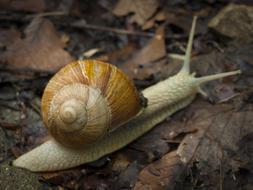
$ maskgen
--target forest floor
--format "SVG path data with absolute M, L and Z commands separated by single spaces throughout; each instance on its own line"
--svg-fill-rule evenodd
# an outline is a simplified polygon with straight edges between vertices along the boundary
M 253 189 L 253 121 L 253 92 L 253 42 L 253 3 L 249 0 L 226 1 L 214 0 L 200 0 L 196 1 L 176 0 L 165 1 L 159 0 L 95 0 L 91 1 L 71 0 L 14 0 L 10 1 L 0 0 L 0 189 L 18 189 L 22 190 L 33 189 L 136 189 L 217 190 L 248 190 Z M 42 123 L 40 104 L 43 91 L 50 78 L 63 66 L 74 60 L 87 59 L 101 59 L 117 66 L 129 76 L 140 91 L 178 72 L 183 62 L 180 55 L 184 55 L 192 21 L 194 15 L 198 17 L 191 60 L 191 70 L 201 76 L 241 69 L 243 74 L 211 82 L 203 86 L 203 90 L 208 94 L 208 99 L 198 95 L 191 105 L 175 114 L 149 132 L 126 147 L 97 161 L 64 171 L 56 172 L 33 173 L 25 170 L 13 167 L 11 163 L 16 158 L 51 138 Z

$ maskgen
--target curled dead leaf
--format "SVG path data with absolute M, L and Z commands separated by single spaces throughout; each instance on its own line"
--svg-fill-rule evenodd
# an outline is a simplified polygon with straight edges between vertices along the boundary
M 224 36 L 230 37 L 230 38 L 238 40 L 244 43 L 247 43 L 252 42 L 253 28 L 252 21 L 253 23 L 253 8 L 252 6 L 242 5 L 230 4 L 223 9 L 209 22 L 208 26 L 211 28 Z
M 198 131 L 194 133 L 186 135 L 184 139 L 181 143 L 176 153 L 180 156 L 181 161 L 186 164 L 190 164 L 195 161 L 198 163 L 197 166 L 203 174 L 213 174 L 222 167 L 222 171 L 226 172 L 233 168 L 234 161 L 234 155 L 240 150 L 239 148 L 243 145 L 238 146 L 239 143 L 242 143 L 241 139 L 248 134 L 252 134 L 253 130 L 252 128 L 253 118 L 252 112 L 247 110 L 235 111 L 234 106 L 228 105 L 219 105 L 211 106 L 206 103 L 202 103 L 201 107 L 197 104 L 192 105 L 189 112 L 196 112 L 193 110 L 199 110 L 191 119 L 191 123 L 188 125 L 192 125 L 198 129 Z
M 53 24 L 48 20 L 44 19 L 40 17 L 35 17 L 25 31 L 25 38 L 23 39 L 20 38 L 16 40 L 16 42 L 7 46 L 7 50 L 1 55 L 0 60 L 15 68 L 30 69 L 41 71 L 47 71 L 54 72 L 71 61 L 72 61 L 72 58 L 68 52 L 63 49 L 65 45 L 62 41 L 55 29 Z
M 135 185 L 134 190 L 146 190 L 144 189 L 160 190 L 167 189 L 165 190 L 172 189 L 175 185 L 178 178 L 179 178 L 186 168 L 184 164 L 181 161 L 179 157 L 176 153 L 176 151 L 174 151 L 167 154 L 157 161 L 152 163 L 144 168 L 139 174 L 137 183 Z
M 132 23 L 133 22 L 136 22 L 137 24 L 142 25 L 155 13 L 159 5 L 158 1 L 156 0 L 119 0 L 117 4 L 113 11 L 114 14 L 118 16 L 125 16 L 130 13 L 134 13 L 134 14 L 131 18 Z
M 166 53 L 164 34 L 164 26 L 162 26 L 156 30 L 156 36 L 149 41 L 145 47 L 138 52 L 137 52 L 135 56 L 122 65 L 123 70 L 130 76 L 134 78 L 140 79 L 144 79 L 149 77 L 153 74 L 154 75 L 160 72 L 164 69 L 164 65 L 166 64 L 167 60 L 165 59 Z

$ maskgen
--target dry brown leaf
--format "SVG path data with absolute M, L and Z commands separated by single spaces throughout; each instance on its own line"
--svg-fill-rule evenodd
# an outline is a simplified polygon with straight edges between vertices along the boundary
M 140 79 L 144 79 L 149 77 L 153 74 L 154 75 L 160 72 L 164 69 L 164 66 L 167 61 L 165 58 L 166 54 L 165 42 L 164 37 L 164 26 L 162 26 L 157 29 L 155 37 L 149 41 L 147 45 L 142 49 L 131 59 L 122 65 L 123 70 L 130 76 L 134 78 Z
M 152 28 L 154 25 L 156 21 L 160 21 L 160 22 L 165 20 L 166 18 L 166 12 L 162 10 L 160 11 L 153 17 L 145 22 L 142 27 L 142 30 L 146 30 Z
M 38 12 L 43 12 L 45 9 L 46 8 L 44 0 L 35 0 L 37 1 L 31 0 L 0 0 L 0 8 L 3 9 L 10 10 L 21 11 Z
M 236 111 L 233 105 L 218 105 L 212 106 L 206 103 L 200 104 L 193 104 L 190 109 L 189 112 L 195 113 L 188 125 L 198 128 L 197 132 L 192 134 L 188 134 L 181 143 L 177 151 L 177 153 L 182 161 L 187 164 L 197 161 L 197 167 L 205 174 L 209 174 L 214 173 L 222 167 L 222 171 L 226 172 L 234 166 L 233 163 L 234 157 L 240 149 L 239 148 L 239 144 L 244 137 L 248 135 L 253 133 L 252 122 L 253 124 L 253 116 L 252 112 L 251 107 L 243 109 L 240 111 Z M 251 165 L 253 160 L 251 158 Z M 245 158 L 241 155 L 242 156 L 242 160 Z M 198 110 L 197 114 L 195 110 Z
M 52 23 L 48 20 L 44 19 L 40 17 L 36 17 L 25 30 L 25 39 L 17 39 L 16 42 L 7 47 L 7 51 L 1 56 L 1 60 L 12 66 L 16 68 L 27 68 L 35 70 L 44 71 L 49 71 L 53 72 L 57 70 L 71 61 L 72 57 L 63 49 L 65 45 L 61 40 L 54 27 Z
M 253 7 L 251 6 L 242 5 L 230 4 L 223 9 L 209 22 L 208 26 L 219 33 L 225 36 L 238 40 L 242 41 L 240 42 L 248 43 L 252 42 L 253 38 L 252 39 L 253 33 L 253 24 L 252 26 L 253 18 Z
M 180 9 L 178 10 L 165 12 L 166 14 L 164 15 L 167 22 L 170 26 L 172 25 L 171 29 L 177 31 L 177 33 L 182 34 L 182 33 L 187 34 L 189 35 L 191 27 L 193 15 L 193 13 Z M 204 35 L 207 31 L 206 21 L 204 20 L 199 19 L 196 27 L 195 34 L 204 33 Z M 210 10 L 206 9 L 205 8 L 205 12 L 208 14 L 210 14 Z M 195 13 L 194 14 L 194 15 L 198 15 L 202 18 L 201 14 Z
M 113 11 L 114 14 L 118 16 L 125 16 L 129 14 L 129 13 L 133 13 L 135 14 L 131 17 L 131 21 L 136 23 L 142 26 L 146 21 L 148 19 L 155 13 L 159 5 L 158 1 L 156 0 L 119 0 L 116 6 Z
M 137 48 L 135 43 L 129 42 L 128 43 L 121 48 L 122 49 L 117 49 L 113 51 L 111 51 L 109 55 L 109 59 L 112 63 L 117 62 L 121 63 L 126 61 L 133 53 L 134 52 L 136 51 L 136 47 Z
M 159 160 L 155 162 L 154 162 L 143 169 L 139 174 L 138 180 L 136 184 L 135 185 L 134 190 L 144 190 L 148 189 L 157 190 L 161 190 L 165 189 L 167 190 L 172 189 L 175 185 L 176 181 L 186 169 L 185 165 L 182 163 L 179 157 L 176 153 L 176 151 L 174 151 L 167 154 Z
M 145 135 L 139 140 L 135 142 L 130 145 L 134 150 L 138 150 L 138 152 L 140 152 L 145 153 L 146 157 L 145 158 L 146 160 L 144 161 L 149 163 L 155 160 L 156 160 L 168 152 L 169 152 L 170 148 L 170 147 L 166 138 L 161 138 L 161 134 L 165 133 L 164 129 L 159 130 L 158 128 L 157 130 L 153 130 L 152 133 L 149 133 Z
M 170 24 L 172 24 L 180 28 L 184 31 L 189 32 L 191 27 L 192 17 L 193 16 L 189 15 L 187 16 L 186 14 L 184 15 L 171 12 L 170 12 L 166 14 L 169 25 Z

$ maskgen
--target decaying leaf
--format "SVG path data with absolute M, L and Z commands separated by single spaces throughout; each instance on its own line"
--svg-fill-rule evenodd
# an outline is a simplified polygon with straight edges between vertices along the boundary
M 160 72 L 164 69 L 164 65 L 166 64 L 167 60 L 165 59 L 166 53 L 164 34 L 164 26 L 161 26 L 161 27 L 157 29 L 155 37 L 149 41 L 147 45 L 142 49 L 138 52 L 137 52 L 135 56 L 122 65 L 123 70 L 130 76 L 133 76 L 133 78 L 144 79 L 150 77 L 151 74 L 156 74 Z
M 130 58 L 133 53 L 134 52 L 135 52 L 137 47 L 136 46 L 134 43 L 128 42 L 130 43 L 128 43 L 121 48 L 111 52 L 109 55 L 109 58 L 112 63 L 115 62 L 123 63 L 128 59 Z
M 253 33 L 253 24 L 252 26 L 253 18 L 253 7 L 251 6 L 242 5 L 230 4 L 223 9 L 209 22 L 208 26 L 211 28 L 224 36 L 230 37 L 230 38 L 238 40 L 245 43 L 249 43 L 252 42 L 253 38 L 252 39 Z
M 234 168 L 234 164 L 233 159 L 237 152 L 242 151 L 238 148 L 242 147 L 242 143 L 241 139 L 250 134 L 252 134 L 253 130 L 252 126 L 253 120 L 253 115 L 251 110 L 250 112 L 247 108 L 237 111 L 234 106 L 228 105 L 218 105 L 212 106 L 205 103 L 192 104 L 189 112 L 195 113 L 188 124 L 190 126 L 192 125 L 198 129 L 198 131 L 194 133 L 186 135 L 184 139 L 181 143 L 177 151 L 177 153 L 182 161 L 182 162 L 186 163 L 197 162 L 197 166 L 203 174 L 210 174 L 214 173 L 222 167 L 222 171 L 226 172 L 232 168 Z M 253 160 L 246 160 L 246 162 L 251 162 L 251 165 Z M 242 160 L 246 157 L 241 157 Z M 194 111 L 197 110 L 198 112 Z
M 146 167 L 140 172 L 137 183 L 135 185 L 134 189 L 137 190 L 146 190 L 144 189 L 160 190 L 165 189 L 163 190 L 173 189 L 177 181 L 184 171 L 185 171 L 186 167 L 179 157 L 176 153 L 176 151 L 172 151 L 164 156 L 162 159 L 152 163 Z
M 20 38 L 16 40 L 16 42 L 8 46 L 7 47 L 7 51 L 1 55 L 1 60 L 12 66 L 16 68 L 29 68 L 34 70 L 45 71 L 49 71 L 53 72 L 57 70 L 61 67 L 70 62 L 73 58 L 63 49 L 65 45 L 61 40 L 54 27 L 52 23 L 48 20 L 44 19 L 40 17 L 36 17 L 25 30 L 25 38 L 23 39 Z
M 135 22 L 142 26 L 146 21 L 148 19 L 155 13 L 159 5 L 158 1 L 156 0 L 119 0 L 116 6 L 113 11 L 114 14 L 118 16 L 125 16 L 129 14 L 129 13 L 133 13 L 135 14 L 131 17 L 131 21 L 134 22 Z
M 0 81 L 1 85 L 0 90 L 0 187 L 15 189 L 21 187 L 25 189 L 36 189 L 55 186 L 60 189 L 178 189 L 177 178 L 182 186 L 190 184 L 189 189 L 225 189 L 252 189 L 253 153 L 252 106 L 253 98 L 252 45 L 238 49 L 223 50 L 222 43 L 214 47 L 223 53 L 218 53 L 213 49 L 211 54 L 196 49 L 200 38 L 207 44 L 217 39 L 214 32 L 211 36 L 205 24 L 210 18 L 210 13 L 214 13 L 227 3 L 216 0 L 196 1 L 174 0 L 170 1 L 132 0 L 119 0 L 115 10 L 117 16 L 128 16 L 120 19 L 110 14 L 112 3 L 104 0 L 100 0 L 96 3 L 87 1 L 66 0 L 50 3 L 46 11 L 54 11 L 49 13 L 50 17 L 56 26 L 71 36 L 63 39 L 54 28 L 53 24 L 48 20 L 40 18 L 35 18 L 22 35 L 23 29 L 31 12 L 44 12 L 46 7 L 42 8 L 41 3 L 46 0 L 33 1 L 29 0 L 0 0 L 1 14 L 0 45 L 1 49 L 0 62 L 4 61 L 9 65 L 20 69 L 6 69 L 1 65 Z M 71 60 L 71 56 L 64 49 L 67 42 L 71 42 L 68 48 L 77 58 L 84 50 L 87 57 L 91 56 L 96 59 L 103 53 L 111 54 L 110 62 L 115 63 L 124 69 L 131 78 L 139 79 L 138 84 L 143 87 L 172 75 L 178 71 L 182 64 L 182 60 L 168 59 L 166 49 L 173 53 L 184 52 L 187 36 L 190 29 L 193 14 L 199 16 L 194 43 L 194 48 L 191 65 L 191 71 L 196 72 L 198 76 L 236 70 L 240 63 L 242 72 L 247 75 L 234 76 L 211 82 L 201 87 L 216 104 L 212 105 L 209 101 L 198 96 L 194 102 L 186 108 L 174 114 L 171 120 L 163 122 L 139 139 L 120 150 L 92 163 L 82 165 L 66 171 L 42 174 L 43 187 L 37 183 L 38 179 L 21 169 L 16 169 L 8 164 L 8 160 L 18 156 L 45 140 L 44 136 L 48 137 L 43 125 L 39 112 L 39 100 L 49 76 L 43 72 L 26 71 L 27 68 L 43 71 L 54 71 Z M 249 37 L 251 17 L 248 13 L 249 6 L 245 12 L 241 10 L 229 16 L 238 19 L 232 23 L 246 31 L 245 36 Z M 79 18 L 83 18 L 88 23 L 82 32 L 71 25 Z M 56 17 L 53 13 L 58 10 L 69 13 L 67 17 Z M 153 29 L 147 32 L 138 32 L 133 23 L 137 23 L 140 29 Z M 183 182 L 181 176 L 187 171 L 193 171 Z M 229 181 L 230 188 L 223 186 L 223 179 Z M 25 80 L 20 80 L 16 74 L 26 76 Z M 146 37 L 154 36 L 152 30 L 156 30 L 155 37 L 150 40 Z M 166 26 L 166 45 L 164 37 L 164 25 Z M 240 19 L 244 22 L 248 19 L 249 23 L 237 23 Z M 196 52 L 206 55 L 196 57 Z M 98 48 L 104 51 L 97 54 Z M 237 188 L 238 183 L 245 185 Z M 126 28 L 123 33 L 119 28 Z M 8 90 L 10 83 L 13 89 Z
M 165 20 L 166 18 L 166 12 L 162 10 L 160 11 L 156 14 L 155 15 L 155 16 L 148 20 L 143 24 L 142 29 L 145 30 L 149 29 L 153 27 L 156 21 L 159 21 L 160 22 Z

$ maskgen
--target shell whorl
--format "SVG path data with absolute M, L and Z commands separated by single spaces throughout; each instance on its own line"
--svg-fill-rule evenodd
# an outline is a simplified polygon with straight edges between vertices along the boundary
M 137 114 L 141 109 L 141 104 L 139 94 L 132 83 L 123 72 L 122 72 L 114 66 L 100 61 L 92 60 L 84 60 L 71 63 L 60 70 L 49 82 L 44 92 L 42 99 L 42 113 L 44 124 L 49 130 L 52 136 L 59 142 L 64 145 L 74 147 L 81 147 L 92 144 L 110 131 L 124 123 Z
M 60 106 L 59 111 L 59 116 L 61 121 L 65 124 L 65 123 L 70 125 L 73 124 L 73 127 L 66 127 L 65 131 L 66 130 L 70 129 L 70 131 L 74 131 L 80 129 L 80 126 L 83 125 L 85 125 L 87 122 L 87 112 L 85 108 L 85 105 L 83 105 L 82 101 L 78 100 L 73 98 L 65 102 Z M 78 123 L 82 124 L 80 125 L 76 125 L 76 123 Z

